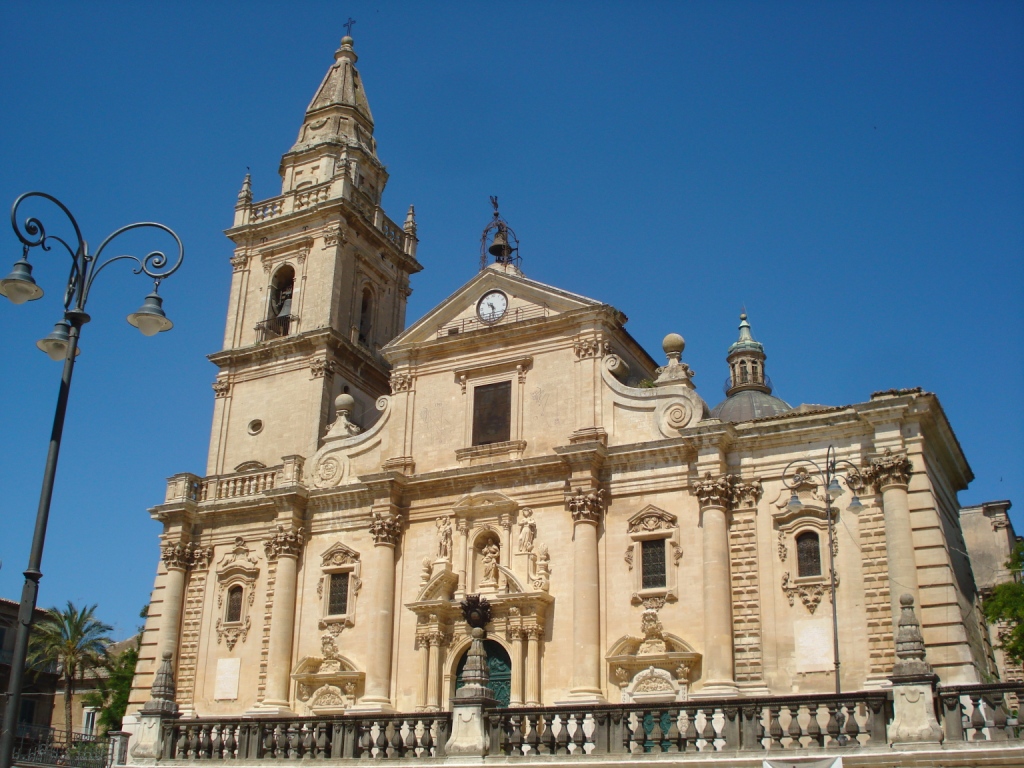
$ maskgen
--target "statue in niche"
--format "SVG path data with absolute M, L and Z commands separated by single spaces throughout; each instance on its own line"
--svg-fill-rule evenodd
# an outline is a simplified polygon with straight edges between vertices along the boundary
M 533 511 L 530 507 L 522 510 L 524 519 L 520 522 L 519 527 L 518 546 L 519 552 L 532 552 L 537 529 L 536 523 L 533 517 Z
M 438 544 L 437 560 L 450 560 L 452 552 L 452 527 L 450 517 L 439 517 L 436 521 Z
M 496 539 L 490 538 L 485 541 L 480 550 L 483 558 L 480 586 L 497 586 L 498 567 L 500 552 L 500 547 Z

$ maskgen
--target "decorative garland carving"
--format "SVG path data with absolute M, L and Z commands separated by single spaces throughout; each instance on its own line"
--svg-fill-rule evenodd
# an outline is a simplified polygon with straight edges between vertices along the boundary
M 807 610 L 813 615 L 823 596 L 829 593 L 829 580 L 823 577 L 819 580 L 799 583 L 792 579 L 788 571 L 783 574 L 782 583 L 782 588 L 788 599 L 791 606 L 795 605 L 795 597 L 799 596 Z M 836 575 L 835 582 L 837 589 L 841 581 Z
M 628 521 L 628 532 L 633 533 L 672 529 L 677 527 L 677 517 L 653 506 L 648 506 Z

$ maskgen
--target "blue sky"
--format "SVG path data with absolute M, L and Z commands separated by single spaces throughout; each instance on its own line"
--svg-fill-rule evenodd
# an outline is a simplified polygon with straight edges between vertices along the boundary
M 1011 498 L 1016 529 L 1024 533 L 1024 359 L 1019 348 L 1024 306 L 1024 8 L 1021 3 L 360 3 L 33 3 L 0 5 L 0 204 L 31 188 L 50 192 L 69 204 L 93 245 L 123 223 L 156 219 L 176 229 L 186 243 L 186 265 L 160 289 L 175 330 L 147 340 L 123 321 L 149 290 L 129 269 L 112 267 L 96 284 L 74 382 L 43 568 L 40 604 L 96 603 L 119 637 L 131 633 L 152 586 L 159 528 L 145 510 L 162 501 L 166 476 L 205 468 L 216 369 L 204 357 L 221 346 L 232 246 L 223 235 L 247 166 L 259 199 L 280 193 L 277 167 L 352 15 L 359 64 L 375 118 L 379 152 L 392 176 L 383 202 L 398 222 L 416 204 L 424 272 L 414 277 L 408 320 L 416 319 L 473 275 L 492 193 L 521 239 L 526 275 L 613 304 L 630 316 L 629 329 L 658 360 L 665 333 L 683 333 L 699 392 L 713 406 L 722 398 L 726 352 L 745 304 L 779 396 L 792 403 L 859 403 L 881 388 L 920 386 L 937 393 L 977 477 L 961 502 Z M 56 322 L 66 266 L 55 251 L 33 259 L 46 297 L 29 305 L 0 304 L 3 422 L 0 432 L 0 596 L 19 597 L 60 370 L 33 346 Z M 9 229 L 0 239 L 3 273 L 21 252 Z M 137 252 L 160 243 L 140 238 L 126 243 Z M 56 231 L 58 214 L 38 209 Z

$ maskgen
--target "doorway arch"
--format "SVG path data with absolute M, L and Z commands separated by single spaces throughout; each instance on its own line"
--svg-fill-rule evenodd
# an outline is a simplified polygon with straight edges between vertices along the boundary
M 501 707 L 508 707 L 510 702 L 511 686 L 511 661 L 508 653 L 502 645 L 492 640 L 484 640 L 484 648 L 487 656 L 490 679 L 489 685 Z M 455 691 L 466 685 L 463 676 L 468 656 L 469 648 L 467 648 L 460 658 L 456 669 L 455 684 Z

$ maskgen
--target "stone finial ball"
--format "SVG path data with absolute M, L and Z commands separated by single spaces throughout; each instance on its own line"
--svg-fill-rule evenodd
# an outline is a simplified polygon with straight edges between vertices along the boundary
M 341 45 L 352 45 L 354 41 L 352 37 L 346 34 L 341 40 Z
M 340 412 L 342 411 L 347 412 L 351 411 L 354 406 L 355 402 L 354 398 L 350 394 L 342 393 L 335 398 L 335 409 Z
M 664 337 L 662 345 L 663 350 L 667 355 L 674 354 L 681 354 L 685 347 L 685 341 L 683 337 L 676 333 L 670 333 Z
M 904 593 L 906 594 L 901 595 L 900 600 L 901 605 L 907 607 L 914 605 L 914 599 L 912 595 L 908 593 Z

